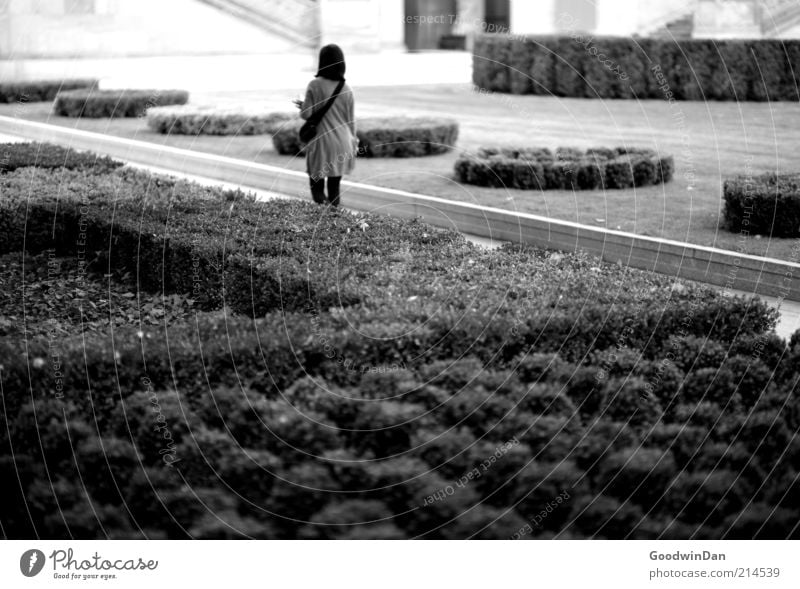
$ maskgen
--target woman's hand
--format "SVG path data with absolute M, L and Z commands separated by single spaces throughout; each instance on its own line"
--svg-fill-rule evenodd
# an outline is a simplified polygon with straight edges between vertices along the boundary
M 299 109 L 302 109 L 303 107 L 304 101 L 298 98 L 292 100 L 293 104 Z

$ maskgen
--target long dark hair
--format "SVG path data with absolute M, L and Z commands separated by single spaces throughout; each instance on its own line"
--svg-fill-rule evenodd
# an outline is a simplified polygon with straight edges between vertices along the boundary
M 332 80 L 339 81 L 344 80 L 344 76 L 346 67 L 343 51 L 337 44 L 330 44 L 321 48 L 319 55 L 319 66 L 316 76 Z

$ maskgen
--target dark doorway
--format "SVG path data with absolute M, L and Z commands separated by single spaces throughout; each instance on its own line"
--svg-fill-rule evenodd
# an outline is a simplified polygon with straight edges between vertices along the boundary
M 510 25 L 510 0 L 484 0 L 485 21 L 489 31 L 509 31 Z
M 405 0 L 405 42 L 409 51 L 438 50 L 441 37 L 451 35 L 456 19 L 456 0 Z

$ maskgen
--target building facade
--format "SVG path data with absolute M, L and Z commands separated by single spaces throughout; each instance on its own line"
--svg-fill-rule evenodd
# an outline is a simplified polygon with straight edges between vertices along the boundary
M 516 34 L 553 34 L 578 31 L 599 35 L 671 35 L 677 38 L 697 37 L 712 38 L 794 38 L 800 36 L 800 0 L 0 0 L 0 60 L 31 59 L 109 58 L 175 55 L 312 53 L 324 43 L 337 42 L 350 52 L 416 51 L 446 48 L 469 48 L 474 35 L 482 31 L 509 32 Z

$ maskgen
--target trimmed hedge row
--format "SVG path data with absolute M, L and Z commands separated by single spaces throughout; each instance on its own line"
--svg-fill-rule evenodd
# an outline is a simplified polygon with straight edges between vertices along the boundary
M 63 80 L 42 80 L 15 82 L 0 82 L 0 103 L 29 102 L 43 102 L 53 100 L 58 93 L 62 91 L 81 89 L 96 89 L 99 80 L 93 79 L 65 79 Z
M 753 234 L 760 234 L 775 237 L 800 237 L 800 174 L 777 175 L 773 172 L 754 177 L 740 176 L 725 181 L 723 186 L 724 216 L 728 229 L 735 232 L 746 231 Z
M 415 157 L 445 153 L 453 148 L 458 138 L 459 126 L 457 122 L 451 119 L 438 119 L 426 117 L 387 117 L 362 119 L 357 122 L 357 136 L 360 142 L 358 155 L 366 157 Z M 304 155 L 304 147 L 297 134 L 304 121 L 299 122 L 284 126 L 273 135 L 273 145 L 278 153 L 284 155 Z
M 234 200 L 212 199 L 213 193 L 196 184 L 177 180 L 172 184 L 129 182 L 119 176 L 90 176 L 70 171 L 28 173 L 23 169 L 1 176 L 0 183 L 5 197 L 0 205 L 0 252 L 18 251 L 24 241 L 28 251 L 35 252 L 51 248 L 59 255 L 73 255 L 81 247 L 101 255 L 104 263 L 121 274 L 128 272 L 138 277 L 140 287 L 152 292 L 179 293 L 193 292 L 200 308 L 220 308 L 224 302 L 237 312 L 258 315 L 276 308 L 301 308 L 314 301 L 326 308 L 349 293 L 316 292 L 331 285 L 330 273 L 336 271 L 313 262 L 307 269 L 320 271 L 316 276 L 308 276 L 301 252 L 293 252 L 285 240 L 269 240 L 260 247 L 252 243 L 264 211 L 252 201 L 229 193 Z M 259 257 L 267 252 L 278 257 Z
M 600 350 L 581 365 L 564 362 L 557 354 L 527 353 L 502 367 L 471 356 L 410 364 L 408 368 L 373 374 L 326 360 L 322 343 L 294 350 L 289 346 L 331 335 L 326 326 L 320 332 L 303 315 L 271 316 L 255 323 L 220 314 L 168 333 L 118 331 L 112 339 L 102 337 L 60 346 L 65 398 L 52 399 L 52 376 L 41 362 L 50 349 L 45 337 L 32 342 L 28 357 L 0 343 L 6 361 L 4 375 L 7 390 L 32 390 L 5 406 L 0 442 L 14 446 L 23 476 L 36 474 L 44 461 L 56 476 L 86 481 L 86 489 L 99 504 L 118 504 L 120 496 L 108 490 L 107 471 L 91 472 L 93 435 L 101 434 L 125 500 L 145 468 L 171 490 L 187 483 L 196 491 L 236 489 L 239 514 L 269 524 L 238 529 L 262 537 L 298 537 L 321 532 L 313 523 L 361 523 L 362 512 L 333 517 L 330 511 L 354 498 L 379 503 L 398 536 L 465 537 L 476 530 L 470 517 L 439 530 L 438 526 L 480 502 L 509 513 L 516 526 L 491 525 L 487 537 L 511 537 L 524 525 L 517 522 L 540 510 L 539 497 L 555 485 L 568 489 L 572 500 L 536 534 L 561 531 L 573 536 L 652 538 L 665 532 L 672 538 L 688 537 L 693 527 L 701 537 L 779 537 L 790 533 L 796 519 L 775 515 L 771 529 L 757 531 L 736 523 L 737 505 L 717 505 L 715 492 L 778 507 L 795 475 L 799 447 L 791 442 L 797 416 L 783 409 L 792 384 L 772 378 L 771 358 L 752 359 L 751 347 L 762 337 L 738 338 L 725 344 L 704 337 L 683 338 L 668 347 L 678 357 L 691 359 L 665 371 L 660 359 L 641 360 L 638 348 Z M 159 510 L 142 509 L 142 496 L 129 504 L 138 523 L 173 537 L 200 536 L 197 513 L 171 509 L 174 520 Z M 476 467 L 512 438 L 519 442 L 478 479 L 445 502 L 426 505 L 424 500 Z M 612 508 L 599 519 L 571 520 L 597 499 L 630 504 L 642 518 L 616 517 Z M 17 501 L 0 506 L 7 535 L 25 535 L 26 510 L 13 509 Z M 153 434 L 155 405 L 174 448 L 175 467 L 163 466 L 165 441 Z M 274 371 L 304 360 L 313 368 L 287 383 L 274 381 Z M 709 468 L 728 477 L 720 490 L 713 479 L 698 495 L 689 475 L 703 479 Z M 46 526 L 46 506 L 36 501 L 32 518 Z M 354 526 L 334 526 L 326 532 L 338 537 L 351 532 Z M 119 531 L 129 537 L 138 533 L 122 518 Z M 731 352 L 725 361 L 706 357 L 718 349 Z M 380 536 L 366 524 L 357 526 L 366 537 Z M 348 375 L 349 384 L 335 384 L 329 376 Z M 630 483 L 656 475 L 653 485 Z M 795 513 L 800 507 L 787 501 L 781 507 Z M 661 383 L 652 394 L 646 386 L 657 379 Z M 67 487 L 56 484 L 59 499 Z
M 53 376 L 46 361 L 53 344 L 43 337 L 30 342 L 26 356 L 15 342 L 0 341 L 6 391 L 31 391 L 5 397 L 0 443 L 14 447 L 17 463 L 0 465 L 6 475 L 15 467 L 26 497 L 10 492 L 0 511 L 7 536 L 31 535 L 24 503 L 35 495 L 30 514 L 40 533 L 57 536 L 65 524 L 80 538 L 102 530 L 77 498 L 89 494 L 104 528 L 117 537 L 184 537 L 218 537 L 224 531 L 203 521 L 207 507 L 237 530 L 227 535 L 278 538 L 311 537 L 359 537 L 510 538 L 540 509 L 543 497 L 568 490 L 571 498 L 531 535 L 542 537 L 561 531 L 569 537 L 689 537 L 696 527 L 700 537 L 776 537 L 790 533 L 798 506 L 785 505 L 765 531 L 750 530 L 735 503 L 718 506 L 715 484 L 695 486 L 711 469 L 728 477 L 723 488 L 737 501 L 758 495 L 760 504 L 777 506 L 796 473 L 797 448 L 784 453 L 795 426 L 790 413 L 780 410 L 786 394 L 769 387 L 774 368 L 783 362 L 784 342 L 763 336 L 770 323 L 757 318 L 761 304 L 696 292 L 668 309 L 673 316 L 660 330 L 658 312 L 641 317 L 636 297 L 652 292 L 647 275 L 606 267 L 592 290 L 598 312 L 621 321 L 605 325 L 594 316 L 586 322 L 604 334 L 596 348 L 579 317 L 588 270 L 586 261 L 570 256 L 559 266 L 537 251 L 462 252 L 462 268 L 450 269 L 457 256 L 434 257 L 432 247 L 423 260 L 430 283 L 439 268 L 463 275 L 464 291 L 487 275 L 487 298 L 497 292 L 495 278 L 517 268 L 537 310 L 556 302 L 557 288 L 540 297 L 539 273 L 561 282 L 569 322 L 535 334 L 524 322 L 519 335 L 489 313 L 476 321 L 463 310 L 419 330 L 420 314 L 389 295 L 343 314 L 275 313 L 254 321 L 219 313 L 161 330 L 118 329 L 108 337 L 75 337 L 58 344 L 63 399 L 52 399 Z M 445 501 L 425 500 L 480 465 L 513 437 L 517 442 L 476 480 Z M 585 352 L 570 362 L 560 357 L 557 347 L 577 335 Z M 698 335 L 671 339 L 691 307 Z M 379 232 L 374 239 L 387 258 L 397 251 L 391 233 Z M 40 485 L 45 464 L 55 475 L 53 492 Z M 63 518 L 47 518 L 55 496 L 61 502 Z M 493 296 L 512 308 L 528 307 L 516 297 Z M 623 350 L 617 343 L 630 326 L 635 335 Z M 445 289 L 430 302 L 439 307 L 451 294 Z M 154 433 L 154 423 L 171 434 L 168 441 Z M 73 496 L 69 481 L 80 481 L 86 486 Z M 506 358 L 504 345 L 525 347 Z M 665 368 L 662 363 L 667 350 L 677 359 Z M 650 332 L 660 343 L 657 349 L 646 345 Z M 764 352 L 759 360 L 751 357 L 756 342 Z M 365 524 L 380 512 L 383 526 Z M 372 371 L 374 367 L 394 365 L 404 368 Z M 377 277 L 365 275 L 367 289 Z M 683 504 L 691 507 L 674 521 Z M 399 235 L 405 223 L 393 222 Z M 124 502 L 130 511 L 112 509 Z
M 761 302 L 732 298 L 692 284 L 673 290 L 671 278 L 603 264 L 585 255 L 552 256 L 534 248 L 477 249 L 455 233 L 438 231 L 419 222 L 348 213 L 290 201 L 253 202 L 238 193 L 215 190 L 125 167 L 103 177 L 79 173 L 21 170 L 0 177 L 0 252 L 25 245 L 76 254 L 72 241 L 81 238 L 86 260 L 103 251 L 97 270 L 131 268 L 144 289 L 161 288 L 172 271 L 184 276 L 176 292 L 214 291 L 228 267 L 227 257 L 248 254 L 248 276 L 223 286 L 249 298 L 261 296 L 262 265 L 282 263 L 309 284 L 358 294 L 358 300 L 304 300 L 314 306 L 272 311 L 253 320 L 224 310 L 155 328 L 139 325 L 137 318 L 104 334 L 77 331 L 64 337 L 0 338 L 4 393 L 0 411 L 0 445 L 15 452 L 0 458 L 0 478 L 17 480 L 0 504 L 0 520 L 6 537 L 223 538 L 508 538 L 512 537 L 701 538 L 778 538 L 796 535 L 798 474 L 800 413 L 792 402 L 800 362 L 800 337 L 793 338 L 790 348 L 772 332 L 777 314 Z M 565 490 L 568 494 L 539 525 L 523 533 L 535 515 Z M 27 297 L 32 308 L 46 307 L 45 290 L 32 288 Z M 475 468 L 481 474 L 462 486 L 455 483 Z M 188 241 L 202 252 L 175 255 Z M 68 219 L 79 202 L 77 233 Z M 195 259 L 212 259 L 217 264 L 192 268 Z M 85 294 L 63 292 L 86 306 Z M 456 492 L 435 500 L 450 485 Z
M 172 105 L 182 105 L 188 103 L 189 93 L 182 90 L 123 90 L 72 90 L 59 92 L 55 98 L 53 110 L 54 114 L 61 116 L 95 118 L 126 118 L 143 116 L 150 107 Z
M 460 182 L 490 187 L 513 188 L 527 190 L 576 190 L 623 189 L 670 182 L 674 172 L 674 160 L 672 156 L 661 156 L 652 150 L 637 148 L 595 148 L 584 151 L 573 148 L 558 148 L 554 153 L 546 148 L 485 147 L 479 149 L 476 155 L 462 154 L 454 164 L 456 179 Z
M 689 100 L 798 101 L 796 75 L 800 68 L 800 40 L 682 40 L 599 37 L 588 39 L 582 37 L 482 35 L 476 39 L 473 56 L 473 81 L 476 86 L 498 92 L 592 98 L 643 98 Z
M 100 156 L 94 153 L 77 151 L 73 149 L 46 143 L 7 143 L 0 145 L 0 174 L 11 172 L 19 168 L 30 167 L 45 169 L 62 169 L 88 171 L 97 174 L 103 174 L 114 170 L 122 166 L 123 164 L 106 156 Z
M 257 203 L 240 192 L 205 188 L 194 183 L 162 177 L 123 167 L 117 174 L 87 177 L 80 172 L 23 169 L 0 176 L 3 198 L 0 204 L 0 253 L 19 251 L 24 243 L 30 253 L 52 248 L 58 255 L 72 255 L 79 247 L 99 253 L 103 262 L 120 273 L 130 272 L 137 277 L 141 287 L 153 292 L 192 293 L 201 309 L 216 309 L 227 303 L 236 312 L 258 316 L 274 309 L 306 308 L 309 304 L 326 309 L 333 305 L 349 305 L 369 295 L 358 287 L 357 277 L 368 268 L 380 265 L 370 233 L 365 233 L 354 216 L 325 216 L 312 251 L 305 250 L 294 223 L 287 223 L 286 218 L 310 219 L 319 217 L 319 210 L 304 203 L 294 203 L 287 208 L 279 204 Z M 455 234 L 430 233 L 420 228 L 397 236 L 412 249 L 451 242 Z M 344 235 L 351 233 L 349 251 L 359 255 L 358 271 L 349 276 L 338 275 L 338 257 Z M 376 219 L 369 224 L 379 228 L 389 221 Z
M 200 135 L 248 135 L 273 134 L 298 116 L 293 113 L 266 113 L 259 111 L 247 112 L 240 109 L 227 109 L 210 106 L 166 106 L 147 109 L 147 124 L 154 131 L 165 134 Z
M 390 117 L 388 118 L 369 118 L 358 121 L 357 132 L 361 147 L 366 157 L 413 157 L 440 154 L 451 150 L 457 141 L 460 126 L 455 120 L 424 117 Z

